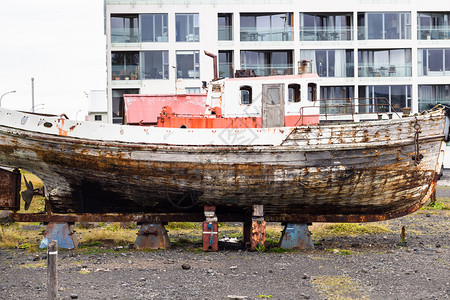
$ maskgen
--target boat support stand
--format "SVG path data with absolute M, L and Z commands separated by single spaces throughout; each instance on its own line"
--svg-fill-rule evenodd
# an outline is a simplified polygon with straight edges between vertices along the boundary
M 44 232 L 44 236 L 40 244 L 40 248 L 47 248 L 48 244 L 53 240 L 56 240 L 59 248 L 70 249 L 75 249 L 78 245 L 77 241 L 74 234 L 72 227 L 73 223 L 61 222 L 51 222 L 46 225 L 46 228 Z
M 165 228 L 163 223 L 142 223 L 136 238 L 134 245 L 136 249 L 167 249 L 171 247 L 170 239 L 169 239 L 167 230 Z
M 253 251 L 261 249 L 265 242 L 266 238 L 266 222 L 264 219 L 264 214 L 263 205 L 253 205 L 252 217 L 250 222 L 244 222 L 243 234 L 244 238 L 244 245 L 248 250 Z
M 218 251 L 218 220 L 215 211 L 215 206 L 204 206 L 204 210 L 205 220 L 203 223 L 203 231 L 202 235 L 203 245 L 203 251 L 208 252 L 214 251 Z
M 311 223 L 302 224 L 296 223 L 286 223 L 280 240 L 280 248 L 287 249 L 292 249 L 307 250 L 314 249 L 314 245 L 311 237 L 311 233 L 308 228 L 308 225 L 311 225 Z

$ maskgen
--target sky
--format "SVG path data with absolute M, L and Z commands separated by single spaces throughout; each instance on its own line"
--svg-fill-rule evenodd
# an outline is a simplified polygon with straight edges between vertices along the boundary
M 59 114 L 65 113 L 72 119 L 82 120 L 87 113 L 88 101 L 86 94 L 90 94 L 90 90 L 106 90 L 106 46 L 104 32 L 103 0 L 0 0 L 0 96 L 15 89 L 16 93 L 3 95 L 1 106 L 11 109 L 31 111 L 32 105 L 32 95 L 31 78 L 34 77 L 34 95 L 35 111 L 40 113 Z

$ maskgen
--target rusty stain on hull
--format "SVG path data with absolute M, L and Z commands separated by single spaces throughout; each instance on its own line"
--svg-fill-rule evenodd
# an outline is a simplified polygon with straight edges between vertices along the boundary
M 11 214 L 14 220 L 91 220 L 102 217 L 113 220 L 140 220 L 154 217 L 163 222 L 167 216 L 201 221 L 204 205 L 214 205 L 220 220 L 234 219 L 245 220 L 251 215 L 252 205 L 264 205 L 265 220 L 296 223 L 317 222 L 360 222 L 379 221 L 412 213 L 425 203 L 434 189 L 443 156 L 445 116 L 442 112 L 418 117 L 422 132 L 418 139 L 420 150 L 415 144 L 414 118 L 398 120 L 384 120 L 377 122 L 304 126 L 294 128 L 280 146 L 189 146 L 142 144 L 85 140 L 71 137 L 66 130 L 59 136 L 27 131 L 15 128 L 0 127 L 0 164 L 26 169 L 42 179 L 48 191 L 52 214 L 42 214 L 34 217 L 28 214 Z M 413 156 L 420 151 L 421 159 L 417 166 Z

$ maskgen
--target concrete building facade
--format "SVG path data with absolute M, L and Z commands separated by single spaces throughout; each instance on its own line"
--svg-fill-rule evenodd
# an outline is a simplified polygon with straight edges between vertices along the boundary
M 223 0 L 105 0 L 105 21 L 107 40 L 107 76 L 108 122 L 122 123 L 124 94 L 164 94 L 176 92 L 177 84 L 185 87 L 187 92 L 201 92 L 202 81 L 210 81 L 213 77 L 213 60 L 204 54 L 205 50 L 218 56 L 219 76 L 230 77 L 238 70 L 250 70 L 258 75 L 297 74 L 297 62 L 305 59 L 312 61 L 312 68 L 321 78 L 320 98 L 360 98 L 360 104 L 370 97 L 386 97 L 394 109 L 409 107 L 413 113 L 430 108 L 437 103 L 450 103 L 450 8 L 445 0 L 358 0 L 342 1 L 320 0 L 308 2 L 289 0 Z

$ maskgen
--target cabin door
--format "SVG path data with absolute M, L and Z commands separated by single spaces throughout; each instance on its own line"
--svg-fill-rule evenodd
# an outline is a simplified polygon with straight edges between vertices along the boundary
M 284 127 L 284 84 L 263 84 L 262 87 L 262 125 L 264 128 L 273 127 Z

